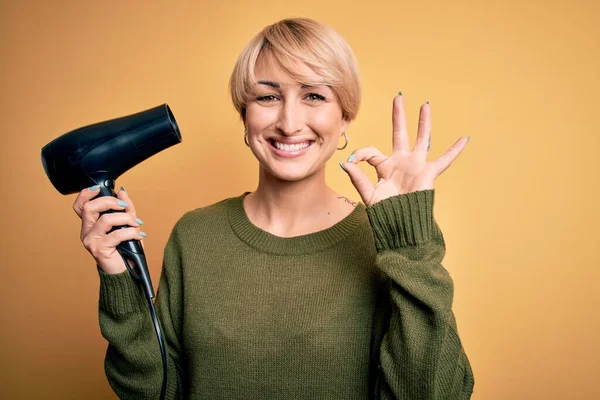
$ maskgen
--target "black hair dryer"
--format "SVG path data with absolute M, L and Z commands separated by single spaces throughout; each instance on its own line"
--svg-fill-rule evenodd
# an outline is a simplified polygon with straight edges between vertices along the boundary
M 66 195 L 79 192 L 85 188 L 100 185 L 100 196 L 116 196 L 114 189 L 116 179 L 126 171 L 155 154 L 182 141 L 178 126 L 168 105 L 165 104 L 134 114 L 82 127 L 64 134 L 52 141 L 42 148 L 41 157 L 44 170 L 54 186 L 61 194 Z M 136 281 L 141 284 L 148 299 L 154 298 L 154 293 L 143 248 L 138 240 L 130 240 L 119 244 L 117 248 L 122 257 L 129 272 Z M 134 268 L 130 267 L 127 258 L 135 264 Z

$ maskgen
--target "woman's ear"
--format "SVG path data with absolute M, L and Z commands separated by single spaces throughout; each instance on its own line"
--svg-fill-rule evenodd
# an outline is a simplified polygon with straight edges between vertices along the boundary
M 346 119 L 344 119 L 342 123 L 341 131 L 346 132 L 350 124 L 350 121 Z

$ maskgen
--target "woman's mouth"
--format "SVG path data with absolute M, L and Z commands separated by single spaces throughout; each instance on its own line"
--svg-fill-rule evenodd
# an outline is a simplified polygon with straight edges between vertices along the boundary
M 298 143 L 291 144 L 283 143 L 279 142 L 274 139 L 269 139 L 269 142 L 274 153 L 282 157 L 296 157 L 301 155 L 305 153 L 310 147 L 315 141 L 309 140 Z

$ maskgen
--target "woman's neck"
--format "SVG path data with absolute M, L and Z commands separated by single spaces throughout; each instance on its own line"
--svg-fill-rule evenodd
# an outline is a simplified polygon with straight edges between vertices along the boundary
M 325 181 L 325 168 L 302 180 L 293 182 L 283 181 L 267 173 L 261 168 L 259 176 L 259 183 L 256 191 L 247 195 L 244 202 L 246 213 L 253 224 L 266 231 L 281 237 L 292 237 L 312 233 L 328 228 L 341 220 L 351 213 L 354 207 L 329 188 Z

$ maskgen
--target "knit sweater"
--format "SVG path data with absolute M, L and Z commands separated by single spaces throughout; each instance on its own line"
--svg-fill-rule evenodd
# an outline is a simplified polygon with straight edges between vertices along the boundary
M 244 210 L 243 195 L 185 213 L 176 223 L 165 248 L 163 267 L 155 303 L 168 348 L 168 399 L 470 399 L 474 384 L 472 369 L 459 339 L 452 309 L 453 285 L 451 278 L 441 264 L 446 249 L 443 236 L 433 216 L 434 190 L 425 190 L 391 197 L 368 207 L 360 204 L 343 220 L 322 231 L 289 238 L 275 236 L 253 225 Z M 100 325 L 103 336 L 109 341 L 104 367 L 110 384 L 121 399 L 157 399 L 162 380 L 162 365 L 159 348 L 144 296 L 127 272 L 111 275 L 100 271 Z

